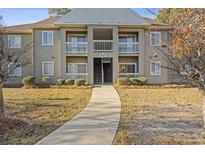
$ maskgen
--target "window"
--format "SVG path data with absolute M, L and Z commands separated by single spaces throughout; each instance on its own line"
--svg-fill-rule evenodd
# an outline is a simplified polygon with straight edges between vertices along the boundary
M 121 35 L 123 36 L 119 36 L 118 52 L 123 53 L 137 53 L 138 51 L 138 42 L 139 44 L 138 39 L 138 35 L 136 38 L 136 35 L 132 35 L 128 36 L 124 35 L 126 36 Z
M 79 52 L 88 50 L 86 48 L 86 36 L 84 35 L 75 36 L 77 35 L 70 35 L 72 36 L 68 36 L 67 41 L 68 39 L 69 45 L 67 46 L 67 50 L 69 51 L 78 53 Z
M 151 32 L 150 35 L 150 44 L 153 45 L 160 45 L 161 43 L 161 32 Z
M 9 72 L 9 76 L 21 76 L 22 74 L 22 69 L 20 65 L 21 64 L 17 64 L 9 63 L 8 68 Z
M 151 61 L 150 64 L 150 74 L 153 75 L 161 75 L 161 62 L 159 61 Z
M 42 45 L 53 45 L 53 31 L 43 31 L 42 34 Z
M 119 38 L 119 42 L 125 42 L 123 43 L 132 42 L 136 42 L 136 37 L 134 36 L 120 36 Z
M 79 74 L 83 73 L 81 74 L 86 73 L 87 73 L 87 64 L 85 63 L 69 63 L 68 66 L 68 73 L 76 74 L 81 73 Z
M 136 64 L 134 63 L 122 63 L 120 64 L 119 65 L 119 73 L 123 73 L 121 74 L 125 73 L 124 74 L 132 73 L 132 74 L 137 72 L 136 69 Z
M 53 76 L 54 74 L 54 62 L 52 61 L 43 61 L 42 64 L 42 75 L 45 76 Z
M 11 48 L 21 48 L 21 35 L 8 35 L 8 47 Z
M 68 41 L 71 42 L 86 42 L 86 36 L 82 35 L 83 36 L 76 36 L 74 35 L 72 36 L 73 35 L 69 36 Z

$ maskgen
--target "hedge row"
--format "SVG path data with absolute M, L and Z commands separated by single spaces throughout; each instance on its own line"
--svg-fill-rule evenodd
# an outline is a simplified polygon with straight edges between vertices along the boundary
M 143 85 L 147 84 L 148 80 L 146 77 L 131 78 L 127 78 L 123 77 L 122 78 L 118 78 L 117 80 L 117 84 L 120 85 Z
M 56 84 L 60 86 L 63 85 L 73 85 L 80 86 L 85 85 L 86 81 L 85 79 L 78 79 L 74 80 L 70 79 L 65 80 L 63 79 L 58 79 L 56 83 Z
M 60 85 L 58 86 L 65 85 L 76 85 L 78 86 L 85 85 L 86 81 L 85 79 L 78 79 L 74 80 L 70 79 L 63 80 L 65 79 L 59 79 L 56 81 L 56 85 Z M 35 83 L 35 77 L 33 76 L 26 76 L 28 77 L 24 77 L 22 81 L 22 85 L 23 84 L 27 86 L 36 84 Z M 44 84 L 49 84 L 50 77 L 42 77 L 41 79 Z

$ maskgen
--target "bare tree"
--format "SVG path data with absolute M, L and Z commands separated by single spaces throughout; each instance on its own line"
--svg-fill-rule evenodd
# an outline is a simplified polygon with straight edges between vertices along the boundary
M 48 11 L 49 15 L 54 16 L 59 15 L 57 16 L 62 16 L 70 12 L 72 10 L 69 8 L 49 8 Z
M 13 72 L 17 67 L 22 66 L 23 66 L 29 63 L 30 59 L 26 57 L 27 52 L 31 49 L 32 45 L 32 43 L 30 43 L 23 47 L 19 49 L 12 49 L 8 47 L 7 34 L 7 28 L 4 26 L 2 16 L 0 16 L 0 38 L 0 121 L 4 121 L 6 118 L 4 111 L 4 107 L 3 90 L 3 85 L 5 81 L 9 78 L 9 74 Z
M 181 76 L 185 80 L 187 84 L 191 84 L 197 87 L 202 94 L 203 99 L 202 108 L 202 112 L 204 127 L 205 129 L 205 9 L 189 9 L 177 9 L 177 12 L 171 14 L 170 19 L 167 23 L 170 27 L 170 34 L 172 38 L 171 44 L 167 44 L 166 42 L 162 42 L 162 46 L 166 46 L 169 52 L 166 52 L 159 47 L 155 47 L 165 56 L 167 60 L 170 65 L 169 66 L 161 66 L 175 72 Z M 154 14 L 151 10 L 148 11 Z

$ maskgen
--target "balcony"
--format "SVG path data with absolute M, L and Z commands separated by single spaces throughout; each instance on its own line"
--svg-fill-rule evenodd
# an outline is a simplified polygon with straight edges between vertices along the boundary
M 66 53 L 69 54 L 77 54 L 88 53 L 87 46 L 87 42 L 66 42 Z
M 94 51 L 113 51 L 113 41 L 111 40 L 93 40 L 94 46 Z
M 121 53 L 130 53 L 128 54 L 133 53 L 139 53 L 139 42 L 119 42 L 118 45 L 118 52 Z

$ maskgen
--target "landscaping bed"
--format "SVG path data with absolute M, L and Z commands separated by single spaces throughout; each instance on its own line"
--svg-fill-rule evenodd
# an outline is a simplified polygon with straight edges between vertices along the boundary
M 35 89 L 13 88 L 4 88 L 3 90 L 5 101 L 5 108 L 6 114 L 9 118 L 7 120 L 5 124 L 0 124 L 0 144 L 34 144 L 42 138 L 72 118 L 79 113 L 82 109 L 86 107 L 89 102 L 91 94 L 91 88 L 75 88 L 69 89 L 59 88 L 54 88 L 41 88 Z
M 196 88 L 185 88 L 178 86 L 166 88 L 160 88 L 160 86 L 154 88 L 150 86 L 143 87 L 139 86 L 141 88 L 132 88 L 128 87 L 116 86 L 116 88 L 120 96 L 122 104 L 121 118 L 118 130 L 115 137 L 113 144 L 141 144 L 145 145 L 150 144 L 205 144 L 205 134 L 202 125 L 202 113 L 201 109 L 202 105 L 202 96 Z

